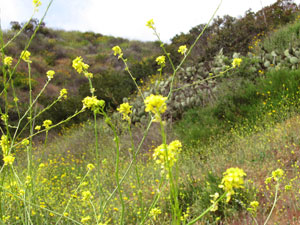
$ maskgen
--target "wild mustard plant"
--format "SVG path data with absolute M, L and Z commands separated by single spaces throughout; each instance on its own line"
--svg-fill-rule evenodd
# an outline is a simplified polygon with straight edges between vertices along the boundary
M 62 223 L 62 220 L 78 224 L 95 224 L 104 224 L 105 216 L 107 212 L 107 205 L 113 198 L 115 192 L 118 191 L 119 195 L 119 200 L 121 203 L 121 209 L 114 207 L 115 214 L 121 213 L 118 223 L 125 224 L 125 215 L 127 198 L 122 185 L 132 165 L 136 165 L 137 157 L 142 145 L 153 122 L 157 122 L 160 126 L 161 140 L 162 144 L 155 148 L 152 156 L 154 161 L 161 166 L 162 171 L 158 187 L 156 192 L 157 194 L 150 203 L 143 200 L 141 176 L 137 166 L 135 168 L 138 190 L 140 212 L 141 216 L 138 223 L 143 225 L 149 219 L 159 223 L 159 216 L 163 213 L 157 205 L 160 194 L 164 187 L 168 188 L 169 193 L 168 198 L 170 200 L 172 223 L 177 224 L 185 223 L 190 224 L 196 223 L 199 220 L 207 213 L 218 209 L 218 202 L 227 197 L 227 202 L 229 202 L 236 189 L 244 187 L 244 176 L 247 176 L 242 169 L 236 168 L 230 168 L 224 174 L 221 186 L 225 192 L 221 197 L 218 192 L 212 196 L 211 207 L 194 219 L 187 222 L 189 215 L 189 210 L 183 213 L 178 197 L 179 193 L 178 176 L 179 169 L 177 163 L 182 147 L 181 141 L 177 140 L 171 142 L 167 141 L 166 124 L 163 115 L 167 110 L 168 106 L 168 101 L 174 91 L 173 86 L 174 78 L 191 51 L 194 45 L 189 48 L 185 45 L 179 47 L 178 51 L 184 57 L 176 68 L 173 63 L 162 42 L 161 45 L 165 54 L 160 56 L 155 60 L 160 67 L 159 71 L 161 75 L 166 63 L 167 58 L 173 69 L 172 80 L 168 95 L 164 96 L 159 93 L 144 96 L 137 84 L 128 67 L 121 48 L 118 46 L 113 47 L 114 55 L 123 61 L 125 65 L 125 69 L 131 76 L 144 100 L 145 112 L 149 113 L 149 122 L 141 140 L 138 145 L 131 141 L 131 148 L 134 160 L 130 162 L 122 177 L 119 169 L 120 163 L 120 152 L 121 146 L 118 134 L 114 125 L 111 119 L 105 111 L 105 101 L 97 98 L 94 94 L 95 90 L 92 84 L 93 74 L 88 71 L 89 65 L 83 62 L 83 58 L 79 56 L 73 60 L 72 66 L 79 74 L 83 74 L 89 80 L 91 96 L 85 97 L 82 101 L 82 109 L 67 119 L 56 124 L 52 124 L 51 120 L 45 120 L 42 125 L 38 125 L 33 129 L 33 122 L 35 118 L 45 111 L 35 114 L 32 109 L 38 98 L 31 99 L 28 112 L 25 113 L 24 118 L 27 118 L 29 113 L 30 128 L 31 132 L 26 142 L 19 142 L 17 134 L 12 136 L 2 131 L 1 145 L 3 154 L 4 165 L 13 167 L 15 158 L 13 154 L 14 148 L 20 145 L 32 148 L 32 137 L 43 132 L 47 134 L 49 130 L 71 119 L 80 113 L 87 110 L 91 110 L 94 115 L 96 168 L 97 173 L 95 193 L 91 190 L 80 189 L 89 185 L 86 180 L 95 168 L 94 164 L 88 164 L 86 168 L 86 174 L 82 177 L 76 178 L 79 184 L 72 190 L 72 195 L 65 199 L 62 212 L 59 213 L 53 210 L 49 210 L 45 201 L 39 201 L 35 194 L 34 186 L 35 175 L 31 166 L 24 181 L 16 175 L 15 177 L 19 186 L 18 191 L 22 194 L 13 197 L 18 199 L 24 207 L 24 221 L 29 224 L 33 224 L 41 222 L 35 219 L 39 210 L 44 217 L 46 214 L 51 222 L 56 215 L 56 224 Z M 98 132 L 96 116 L 98 115 L 102 116 L 109 127 L 113 130 L 116 147 L 116 158 L 115 171 L 116 187 L 112 192 L 108 191 L 104 192 L 101 187 L 101 162 L 99 153 Z M 91 205 L 94 215 L 82 215 L 77 221 L 69 217 L 69 210 L 72 202 L 77 200 L 85 203 L 84 206 Z M 122 119 L 128 122 L 128 130 L 132 140 L 131 127 L 132 106 L 127 102 L 120 105 L 117 110 L 122 114 Z M 21 53 L 21 59 L 28 63 L 29 71 L 31 60 L 29 51 L 25 50 Z M 59 94 L 57 101 L 66 99 L 68 93 L 66 89 L 62 89 Z M 160 41 L 159 36 L 154 25 L 154 20 L 149 20 L 146 25 L 154 31 Z M 49 70 L 46 74 L 48 79 L 47 83 L 54 79 L 54 70 Z M 7 57 L 3 59 L 5 66 L 11 66 L 13 59 Z M 240 66 L 241 59 L 234 59 L 232 66 L 234 68 Z M 280 172 L 276 172 L 272 179 L 279 181 Z M 35 0 L 33 2 L 35 8 L 39 7 L 42 2 Z M 47 166 L 43 163 L 39 163 L 39 171 L 41 171 Z M 33 163 L 32 153 L 28 150 L 29 162 Z M 3 120 L 8 127 L 9 119 L 7 118 Z M 254 202 L 251 207 L 256 210 L 257 206 Z M 11 219 L 7 216 L 3 216 L 5 221 Z M 65 178 L 67 174 L 63 173 L 60 177 Z M 98 201 L 95 208 L 94 201 Z M 8 114 L 3 113 L 3 118 Z M 45 177 L 44 183 L 48 182 Z M 201 37 L 201 33 L 196 41 Z M 11 194 L 11 190 L 7 193 Z

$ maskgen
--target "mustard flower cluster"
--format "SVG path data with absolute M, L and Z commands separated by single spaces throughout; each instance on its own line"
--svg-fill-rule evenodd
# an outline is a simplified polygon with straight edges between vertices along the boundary
M 8 57 L 8 56 L 4 58 L 4 65 L 11 66 L 13 59 L 12 57 Z
M 44 122 L 43 120 L 43 125 L 46 129 L 50 129 L 48 128 L 52 125 L 52 121 L 50 120 L 46 120 Z
M 232 64 L 233 68 L 239 67 L 242 61 L 242 59 L 240 58 L 234 58 Z
M 278 169 L 272 172 L 272 177 L 275 181 L 279 181 L 283 176 L 284 175 L 284 171 L 282 169 Z
M 218 210 L 218 203 L 216 202 L 219 197 L 219 193 L 217 192 L 214 194 L 209 196 L 213 198 L 213 199 L 209 201 L 213 204 L 213 207 L 209 210 L 213 212 L 214 212 Z
M 89 216 L 85 217 L 84 216 L 81 220 L 82 223 L 84 224 L 90 221 L 91 219 L 91 217 Z
M 9 145 L 10 143 L 7 136 L 6 135 L 2 135 L 1 138 L 0 143 L 3 155 L 5 156 L 8 155 L 9 149 Z
M 118 111 L 122 114 L 123 118 L 121 119 L 125 120 L 130 121 L 129 113 L 130 115 L 132 112 L 131 108 L 132 108 L 131 104 L 130 106 L 129 103 L 124 103 L 120 105 L 118 109 L 117 107 L 117 111 Z
M 251 203 L 250 201 L 250 206 L 251 207 L 247 208 L 247 212 L 248 211 L 253 214 L 255 214 L 259 205 L 259 202 L 257 201 L 252 201 Z
M 164 97 L 160 95 L 155 95 L 151 94 L 150 96 L 146 97 L 146 99 L 144 101 L 146 107 L 145 110 L 147 112 L 152 112 L 155 116 L 155 121 L 159 122 L 161 118 L 160 115 L 165 112 L 167 108 L 166 103 L 167 97 Z
M 86 71 L 89 67 L 89 65 L 84 63 L 82 57 L 80 56 L 78 57 L 77 57 L 73 60 L 72 65 L 72 66 L 79 74 L 83 72 L 84 71 Z
M 37 129 L 37 131 L 41 130 L 41 126 L 39 125 L 38 124 L 35 128 L 36 131 Z
M 100 108 L 104 107 L 105 102 L 103 101 L 105 100 L 98 100 L 96 96 L 93 96 L 91 97 L 88 96 L 86 97 L 82 100 L 83 104 L 83 108 L 87 108 L 92 110 L 93 111 L 94 111 Z
M 55 71 L 51 70 L 50 70 L 46 72 L 47 77 L 49 80 L 53 79 L 53 77 L 55 73 Z
M 3 157 L 4 165 L 12 165 L 15 159 L 15 157 L 14 157 L 10 154 L 8 155 Z
M 88 170 L 92 171 L 94 168 L 95 170 L 95 166 L 92 164 L 88 164 L 87 167 Z
M 155 207 L 157 208 L 152 208 L 149 214 L 149 216 L 153 218 L 153 220 L 156 220 L 158 215 L 160 215 L 162 213 L 160 209 L 161 208 Z
M 153 157 L 157 164 L 161 164 L 162 169 L 169 165 L 171 168 L 177 160 L 178 158 L 179 153 L 181 152 L 182 146 L 181 142 L 179 140 L 175 140 L 168 145 L 163 145 L 163 144 L 154 149 Z
M 178 52 L 182 54 L 183 55 L 185 55 L 187 51 L 187 49 L 186 45 L 183 45 L 179 47 Z
M 90 191 L 84 191 L 81 193 L 82 197 L 83 202 L 84 201 L 88 201 L 93 198 L 93 197 Z
M 21 54 L 21 59 L 26 62 L 29 63 L 33 62 L 30 60 L 30 57 L 31 53 L 30 52 L 26 50 L 27 51 L 22 51 Z
M 151 29 L 155 29 L 154 24 L 154 23 L 153 19 L 149 19 L 151 20 L 147 21 L 146 26 L 150 28 Z
M 123 54 L 122 50 L 119 46 L 115 46 L 111 49 L 114 51 L 114 55 L 117 56 L 118 54 L 118 58 L 122 58 Z
M 244 181 L 243 177 L 247 175 L 246 174 L 242 169 L 236 168 L 229 168 L 223 174 L 224 176 L 221 182 L 221 186 L 220 184 L 219 187 L 224 189 L 227 192 L 226 197 L 227 197 L 226 201 L 229 202 L 231 198 L 231 196 L 235 193 L 234 190 L 236 188 L 244 188 L 243 183 L 244 185 Z
M 157 64 L 162 66 L 163 68 L 165 65 L 165 56 L 160 56 L 156 58 L 156 60 Z
M 33 0 L 33 5 L 36 9 L 37 8 L 41 5 L 41 1 L 39 0 Z
M 30 143 L 28 139 L 23 139 L 21 143 L 22 143 L 23 146 L 28 146 Z
M 63 88 L 62 90 L 61 88 L 60 95 L 59 97 L 62 98 L 67 99 L 67 95 L 68 93 L 67 89 Z

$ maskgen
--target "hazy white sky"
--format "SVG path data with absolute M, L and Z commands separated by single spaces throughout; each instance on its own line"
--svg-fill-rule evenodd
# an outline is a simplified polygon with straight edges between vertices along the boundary
M 207 22 L 213 13 L 220 1 L 221 0 L 128 0 L 54 0 L 46 17 L 45 22 L 48 27 L 69 30 L 91 31 L 103 34 L 140 40 L 149 41 L 156 40 L 152 33 L 145 25 L 146 21 L 153 18 L 156 26 L 161 36 L 162 40 L 169 41 L 173 36 L 182 32 L 187 32 L 193 27 L 199 24 Z M 2 29 L 8 29 L 10 21 L 16 21 L 23 22 L 30 17 L 33 11 L 32 0 L 0 0 L 0 16 Z M 259 10 L 264 6 L 269 5 L 276 2 L 276 0 L 224 0 L 217 14 L 221 16 L 226 14 L 237 17 L 243 15 L 250 8 L 255 12 Z M 42 5 L 35 17 L 40 18 L 50 0 L 42 0 Z M 295 3 L 300 4 L 300 0 L 294 0 Z

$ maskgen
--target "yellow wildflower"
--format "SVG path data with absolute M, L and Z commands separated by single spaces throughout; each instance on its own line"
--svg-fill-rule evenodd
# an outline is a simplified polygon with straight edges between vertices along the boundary
M 30 142 L 29 141 L 28 139 L 23 139 L 22 141 L 22 145 L 27 146 L 28 146 Z
M 62 98 L 67 99 L 67 95 L 68 93 L 67 89 L 63 88 L 62 90 L 61 88 L 60 95 L 59 97 Z
M 233 68 L 238 67 L 239 67 L 242 61 L 242 59 L 240 58 L 234 58 L 232 64 Z
M 37 131 L 41 130 L 41 126 L 39 125 L 38 124 L 35 128 L 36 131 L 37 129 Z
M 8 164 L 12 165 L 15 159 L 15 157 L 13 157 L 13 156 L 9 154 L 9 155 L 3 157 L 4 165 L 8 165 Z
M 244 185 L 244 181 L 243 177 L 247 175 L 246 174 L 242 169 L 236 168 L 228 168 L 225 173 L 224 171 L 224 176 L 221 182 L 221 186 L 220 184 L 219 187 L 224 189 L 227 192 L 226 197 L 227 195 L 227 200 L 225 201 L 229 202 L 231 198 L 231 197 L 235 192 L 234 193 L 234 188 L 244 188 L 243 183 Z
M 41 5 L 41 1 L 39 0 L 33 0 L 33 4 L 35 8 L 37 8 Z
M 43 122 L 43 126 L 47 129 L 52 125 L 52 121 L 50 120 L 46 120 L 44 121 Z
M 284 171 L 282 169 L 278 169 L 272 172 L 272 176 L 275 181 L 279 181 L 282 176 L 284 175 Z
M 5 57 L 4 60 L 4 65 L 10 66 L 12 64 L 13 58 L 11 57 Z
M 83 104 L 84 109 L 85 108 L 92 109 L 90 110 L 94 111 L 100 108 L 104 107 L 105 102 L 103 101 L 105 100 L 98 100 L 96 96 L 93 96 L 91 97 L 88 96 L 86 97 L 82 100 Z
M 156 220 L 158 215 L 160 215 L 162 213 L 160 209 L 160 208 L 157 207 L 152 209 L 151 210 L 149 214 L 149 216 L 153 218 L 153 220 Z
M 255 209 L 256 212 L 258 205 L 259 207 L 259 202 L 257 201 L 252 201 L 251 203 L 250 201 L 250 206 Z
M 89 65 L 84 63 L 82 57 L 80 56 L 78 57 L 77 57 L 73 60 L 72 65 L 72 66 L 79 74 L 83 72 L 84 71 L 86 71 L 89 67 Z
M 123 105 L 122 103 L 118 109 L 117 107 L 117 112 L 118 110 L 121 114 L 122 113 L 123 117 L 123 121 L 124 120 L 130 121 L 129 113 L 130 114 L 132 113 L 131 108 L 133 107 L 128 104 L 130 103 L 123 103 Z
M 0 142 L 0 143 L 4 157 L 5 156 L 8 154 L 9 148 L 9 141 L 7 136 L 6 135 L 2 135 Z
M 88 164 L 87 167 L 88 170 L 92 170 L 96 167 L 92 164 Z
M 213 212 L 214 212 L 218 210 L 218 203 L 216 202 L 219 197 L 219 193 L 217 192 L 214 194 L 209 196 L 213 198 L 213 199 L 209 201 L 213 204 L 213 207 L 209 210 Z
M 118 58 L 121 58 L 123 55 L 122 50 L 119 46 L 115 46 L 111 49 L 115 52 L 114 53 L 115 56 L 119 55 Z
M 146 107 L 145 110 L 147 112 L 152 112 L 155 116 L 156 117 L 155 120 L 158 121 L 160 120 L 160 114 L 164 113 L 165 112 L 167 108 L 166 103 L 167 97 L 164 97 L 160 95 L 155 95 L 151 94 L 150 96 L 146 97 L 146 99 L 144 101 Z
M 26 50 L 27 51 L 22 51 L 21 54 L 21 59 L 28 63 L 31 63 L 32 61 L 31 62 L 30 57 L 31 53 L 30 52 Z
M 185 55 L 187 51 L 187 49 L 186 45 L 183 45 L 179 47 L 178 52 L 182 54 L 183 55 Z
M 156 58 L 156 61 L 158 65 L 159 65 L 165 66 L 165 56 L 160 56 Z
M 171 168 L 177 160 L 178 158 L 179 153 L 181 152 L 182 146 L 181 142 L 178 140 L 176 140 L 165 146 L 163 144 L 154 149 L 153 158 L 156 162 L 157 164 L 161 164 L 162 169 L 169 165 Z
M 156 29 L 154 27 L 154 23 L 153 19 L 149 19 L 151 20 L 147 21 L 146 26 L 150 28 L 151 29 Z
M 51 70 L 49 70 L 49 72 L 48 70 L 46 74 L 49 80 L 53 79 L 53 77 L 55 73 L 55 71 Z
M 83 202 L 84 201 L 88 201 L 93 198 L 93 197 L 90 191 L 84 191 L 81 193 L 82 197 Z
M 85 223 L 91 220 L 91 217 L 89 216 L 85 217 L 84 216 L 81 220 L 82 223 Z
M 84 72 L 84 76 L 87 78 L 91 78 L 89 79 L 93 78 L 93 73 L 88 72 Z

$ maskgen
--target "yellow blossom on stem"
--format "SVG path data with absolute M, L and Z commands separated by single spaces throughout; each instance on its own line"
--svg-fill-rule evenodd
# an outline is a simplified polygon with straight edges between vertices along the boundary
M 84 216 L 81 220 L 81 222 L 85 224 L 86 223 L 91 220 L 91 217 L 89 216 L 85 217 Z
M 284 174 L 284 171 L 282 169 L 278 169 L 272 172 L 272 176 L 275 181 L 279 181 L 281 177 L 282 178 Z
M 178 52 L 182 54 L 183 55 L 185 55 L 187 51 L 187 49 L 186 45 L 183 45 L 179 47 Z
M 15 159 L 15 157 L 13 157 L 13 156 L 9 154 L 9 155 L 3 157 L 4 165 L 12 165 Z
M 8 154 L 9 150 L 9 141 L 7 136 L 6 135 L 2 135 L 1 138 L 0 143 L 2 151 L 2 152 L 4 156 Z
M 93 73 L 88 72 L 84 72 L 84 76 L 87 78 L 91 78 L 89 79 L 93 78 Z
M 37 8 L 41 5 L 41 1 L 39 0 L 33 0 L 33 4 L 35 8 Z
M 171 168 L 177 160 L 180 152 L 181 152 L 182 146 L 181 142 L 178 140 L 176 140 L 165 146 L 163 144 L 154 149 L 153 158 L 156 162 L 157 164 L 161 164 L 162 169 L 166 169 L 165 168 L 168 164 Z
M 77 57 L 73 60 L 72 65 L 72 66 L 79 74 L 83 72 L 84 71 L 86 71 L 89 67 L 89 65 L 84 63 L 82 57 L 80 56 L 78 57 Z
M 165 112 L 167 108 L 166 103 L 167 97 L 164 97 L 160 95 L 155 95 L 151 94 L 150 96 L 146 97 L 146 99 L 144 101 L 146 107 L 145 110 L 147 112 L 151 112 L 155 115 L 155 119 L 156 121 L 160 121 L 160 115 Z
M 67 98 L 67 93 L 68 95 L 67 89 L 63 88 L 62 90 L 61 88 L 60 94 L 60 98 L 68 99 Z
M 162 213 L 160 209 L 161 208 L 155 207 L 157 208 L 152 208 L 149 214 L 149 216 L 153 218 L 153 220 L 156 220 L 158 215 L 160 215 Z
M 154 23 L 153 19 L 151 19 L 147 21 L 146 26 L 150 28 L 151 29 L 156 29 L 154 27 Z
M 11 66 L 13 59 L 12 57 L 5 57 L 4 60 L 4 65 Z
M 21 54 L 21 59 L 26 62 L 29 63 L 33 62 L 30 60 L 30 57 L 31 53 L 30 52 L 26 50 L 27 51 L 22 51 Z
M 220 184 L 219 187 L 224 189 L 227 193 L 226 195 L 227 197 L 226 201 L 228 202 L 230 201 L 231 197 L 235 192 L 234 191 L 235 188 L 244 188 L 243 183 L 244 185 L 244 181 L 243 177 L 247 175 L 246 174 L 242 169 L 236 168 L 229 168 L 223 174 L 224 176 L 221 182 L 221 186 Z
M 240 58 L 234 58 L 232 64 L 233 68 L 238 67 L 239 67 L 242 61 L 242 59 Z
M 83 202 L 84 201 L 88 201 L 93 198 L 93 197 L 90 191 L 84 191 L 81 193 L 82 197 Z
M 39 125 L 38 124 L 35 128 L 36 131 L 37 129 L 37 131 L 41 130 L 41 126 Z
M 118 111 L 123 115 L 123 120 L 131 121 L 130 120 L 129 114 L 133 113 L 132 112 L 131 110 L 132 106 L 130 105 L 128 104 L 130 103 L 122 103 L 117 110 Z
M 29 141 L 28 139 L 23 139 L 22 141 L 22 145 L 27 146 L 28 146 L 30 142 Z
M 156 61 L 158 65 L 159 65 L 165 66 L 165 56 L 160 56 L 156 58 Z
M 46 72 L 46 74 L 49 80 L 53 79 L 53 77 L 55 73 L 55 71 L 51 70 L 50 70 Z
M 122 50 L 119 46 L 115 46 L 111 49 L 114 51 L 114 55 L 117 56 L 118 54 L 118 58 L 121 58 L 123 55 Z
M 98 100 L 96 96 L 93 96 L 91 97 L 88 96 L 86 97 L 82 100 L 83 104 L 84 109 L 85 108 L 92 109 L 90 110 L 94 111 L 100 108 L 103 108 L 105 104 L 105 101 L 103 100 Z
M 87 167 L 87 169 L 91 171 L 92 170 L 96 167 L 92 164 L 88 164 Z
M 46 120 L 44 122 L 43 120 L 43 125 L 46 129 L 50 129 L 48 128 L 52 125 L 52 121 L 50 120 Z

